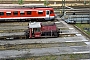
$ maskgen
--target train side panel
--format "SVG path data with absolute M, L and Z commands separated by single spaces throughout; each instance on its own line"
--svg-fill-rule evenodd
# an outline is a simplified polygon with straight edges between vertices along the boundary
M 35 19 L 33 20 L 37 19 L 41 19 L 50 20 L 54 20 L 55 18 L 55 16 L 53 8 L 37 8 L 31 9 L 29 8 L 25 9 L 27 8 L 23 9 L 0 9 L 0 21 L 3 20 L 14 20 L 12 19 L 16 20 L 14 19 L 19 20 L 17 19 L 22 20 L 23 19 L 28 20 Z

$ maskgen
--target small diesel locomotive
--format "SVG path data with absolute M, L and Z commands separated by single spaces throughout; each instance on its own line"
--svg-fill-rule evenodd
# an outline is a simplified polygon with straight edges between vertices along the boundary
M 26 33 L 27 38 L 34 38 L 47 37 L 58 37 L 59 35 L 59 30 L 56 25 L 55 23 L 51 22 L 32 22 L 34 23 L 29 23 L 29 27 L 27 32 Z

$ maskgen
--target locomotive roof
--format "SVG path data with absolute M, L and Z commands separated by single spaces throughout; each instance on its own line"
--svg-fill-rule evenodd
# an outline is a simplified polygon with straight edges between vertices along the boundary
M 23 8 L 19 7 L 21 8 L 17 7 L 19 8 L 0 8 L 0 11 L 18 11 L 18 10 L 22 11 L 20 10 L 24 11 L 22 10 L 27 11 L 28 11 L 32 10 L 30 11 L 34 10 L 32 11 L 36 10 L 34 11 L 39 10 L 48 10 L 46 9 L 52 10 L 52 8 L 48 7 L 33 7 L 35 8 L 27 7 Z
M 40 8 L 32 9 L 27 8 L 23 9 L 0 9 L 0 12 L 7 11 L 33 11 L 44 10 L 52 10 L 52 8 Z
M 46 26 L 49 25 L 47 26 L 55 25 L 55 23 L 53 22 L 42 22 L 41 24 L 42 26 Z
M 42 24 L 42 26 L 52 26 L 56 24 L 53 22 L 29 22 L 29 28 L 40 28 Z
M 29 24 L 29 28 L 40 28 L 41 26 L 41 24 L 40 26 L 41 22 L 30 22 Z

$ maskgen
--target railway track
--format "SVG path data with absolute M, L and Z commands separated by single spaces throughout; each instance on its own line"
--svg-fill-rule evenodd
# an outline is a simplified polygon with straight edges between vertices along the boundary
M 23 1 L 24 4 L 35 3 L 43 3 L 45 1 Z M 18 3 L 18 1 L 6 1 L 8 2 L 4 1 L 0 1 L 1 4 L 7 4 L 5 3 L 9 4 Z M 85 3 L 82 1 L 64 1 L 67 3 Z M 62 1 L 48 1 L 50 4 L 54 4 L 54 2 L 56 2 L 58 4 L 62 4 Z M 86 1 L 87 4 L 89 1 Z
M 28 44 L 30 43 L 24 44 L 10 44 L 0 45 L 0 51 L 5 50 L 15 50 L 28 49 L 32 49 L 39 48 L 43 48 L 56 47 L 54 46 L 60 47 L 64 47 L 65 46 L 65 47 L 68 46 L 66 47 L 73 46 L 77 46 L 86 45 L 82 42 L 78 42 L 76 45 L 76 42 L 68 43 L 70 42 L 65 43 L 67 42 L 59 42 L 57 43 L 34 43 Z M 64 45 L 64 46 L 63 46 L 63 45 Z
M 0 39 L 7 39 L 9 37 L 13 37 L 18 38 L 16 37 L 20 38 L 23 37 L 25 32 L 28 28 L 28 22 L 8 22 L 6 23 L 0 23 Z
M 60 30 L 61 30 L 63 35 L 66 35 L 64 36 L 61 37 L 61 36 L 58 38 L 45 38 L 41 39 L 43 38 L 37 39 L 24 39 L 26 38 L 22 39 L 24 38 L 16 40 L 12 40 L 8 39 L 9 40 L 2 40 L 4 39 L 0 40 L 0 54 L 2 51 L 3 56 L 0 58 L 4 59 L 8 59 L 7 55 L 8 56 L 9 56 L 9 60 L 10 58 L 15 59 L 18 57 L 14 54 L 16 54 L 21 57 L 22 57 L 22 55 L 25 57 L 27 57 L 27 55 L 21 54 L 23 53 L 17 54 L 21 51 L 22 51 L 26 50 L 31 49 L 29 52 L 30 53 L 35 53 L 35 52 L 32 52 L 33 49 L 37 49 L 36 50 L 36 53 L 39 51 L 40 52 L 39 50 L 41 50 L 45 49 L 43 50 L 47 49 L 48 52 L 48 49 L 47 48 L 49 48 L 53 50 L 49 50 L 52 51 L 54 50 L 52 48 L 60 47 L 61 50 L 65 50 L 65 52 L 67 48 L 65 47 L 69 47 L 70 49 L 70 46 L 82 46 L 87 45 L 83 42 L 88 40 L 85 40 L 81 37 L 78 36 L 77 38 L 76 33 L 76 32 L 72 30 L 74 29 L 69 29 L 69 27 L 63 23 L 61 22 L 63 21 L 52 21 L 55 22 L 58 28 L 60 28 Z M 0 23 L 1 24 L 0 27 L 2 27 L 2 28 L 0 28 L 1 29 L 3 28 L 4 30 L 6 28 L 7 30 L 7 26 L 9 28 L 18 26 L 22 28 L 25 26 L 29 27 L 28 26 L 28 22 L 12 22 L 8 23 Z M 13 52 L 12 54 L 13 49 L 14 50 L 17 50 L 19 52 L 17 53 Z M 73 31 L 73 35 L 71 37 L 71 35 Z M 30 55 L 29 55 L 30 58 L 32 56 Z M 18 32 L 20 31 L 17 29 L 15 29 L 19 31 Z M 3 27 L 4 25 L 6 27 Z M 5 33 L 5 32 L 6 31 L 2 32 Z M 6 55 L 4 56 L 5 53 Z M 15 32 L 17 32 L 16 30 Z M 28 51 L 27 53 L 28 55 Z M 66 49 L 63 49 L 64 48 Z M 57 53 L 57 50 L 56 51 Z M 4 51 L 4 54 L 3 53 Z M 13 57 L 14 55 L 14 58 Z M 6 58 L 3 58 L 4 57 Z
M 25 34 L 28 28 L 28 22 L 7 22 L 3 23 L 0 23 L 0 38 L 1 40 L 14 39 L 24 39 L 22 38 L 26 39 L 26 35 Z
M 0 38 L 1 40 L 14 39 L 26 39 L 26 35 L 25 34 L 28 28 L 28 22 L 9 22 L 5 23 L 0 23 Z M 65 26 L 62 22 L 58 22 L 58 19 L 55 20 L 51 22 L 55 22 L 57 27 L 62 31 L 62 35 L 60 32 L 60 36 L 63 35 L 64 37 L 65 33 L 67 35 L 75 35 L 73 32 L 69 33 L 67 32 L 70 32 L 66 26 L 65 28 Z M 68 31 L 63 30 L 66 29 Z M 48 22 L 50 22 L 49 20 Z
M 85 9 L 79 9 L 75 10 L 65 11 L 65 14 L 62 18 L 66 23 L 90 23 L 89 20 L 90 22 L 90 12 L 89 8 L 87 9 L 83 8 Z M 75 21 L 73 22 L 70 21 Z M 82 21 L 83 21 L 84 22 L 82 22 Z
M 57 22 L 57 23 L 56 24 L 58 28 L 61 28 L 59 29 L 63 32 L 59 34 L 62 34 L 63 36 L 62 35 L 63 39 L 57 38 L 59 39 L 52 40 L 54 39 L 48 39 L 53 41 L 49 41 L 49 43 L 47 43 L 48 37 L 47 39 L 45 38 L 44 40 L 40 39 L 41 40 L 38 39 L 36 39 L 36 41 L 34 43 L 31 42 L 35 40 L 35 39 L 25 39 L 26 37 L 22 35 L 23 36 L 19 35 L 16 36 L 17 37 L 19 37 L 19 40 L 15 41 L 15 40 L 10 41 L 10 38 L 8 39 L 5 35 L 4 37 L 0 37 L 1 38 L 3 39 L 0 39 L 4 41 L 0 41 L 0 45 L 1 43 L 0 47 L 0 51 L 11 50 L 18 50 L 19 51 L 24 49 L 28 50 L 26 49 L 37 49 L 38 48 L 40 50 L 43 48 L 58 47 L 62 47 L 62 48 L 74 46 L 80 46 L 78 47 L 83 46 L 87 45 L 85 44 L 86 40 L 84 40 L 84 42 L 82 37 L 78 37 L 78 38 L 74 36 L 76 35 L 76 33 L 72 33 L 73 32 L 75 32 L 71 29 L 70 31 L 69 28 L 67 28 L 64 24 L 60 22 L 58 23 L 59 22 L 57 21 L 53 21 L 56 22 Z M 6 23 L 8 22 L 4 23 L 0 23 L 0 30 L 1 32 L 0 33 L 7 33 L 10 32 L 8 33 L 25 32 L 23 31 L 27 30 L 28 24 L 28 22 L 12 22 Z M 22 41 L 23 38 L 24 40 L 21 44 L 20 40 Z M 76 38 L 74 40 L 73 37 L 74 37 Z M 39 42 L 40 41 L 43 43 L 39 43 Z M 12 36 L 11 38 L 14 37 L 16 37 Z M 28 55 L 23 56 L 25 57 Z M 68 37 L 69 35 L 70 39 Z M 8 40 L 9 41 L 6 40 L 7 38 Z M 29 41 L 31 43 L 28 43 Z M 69 33 L 71 32 L 71 34 Z M 37 40 L 39 40 L 38 42 Z M 46 40 L 46 44 L 45 42 Z M 25 43 L 26 41 L 27 43 Z M 60 36 L 61 38 L 61 35 Z
M 73 6 L 71 2 L 71 5 L 67 5 L 70 4 L 70 3 L 66 3 L 66 6 L 64 7 L 64 9 L 71 9 L 72 7 L 74 9 L 86 8 L 87 9 L 90 8 L 90 4 L 84 5 L 84 4 L 79 4 L 78 2 L 77 5 L 74 4 Z M 59 1 L 56 1 L 57 2 L 57 4 L 54 4 L 54 1 L 53 1 L 53 4 L 50 4 L 49 7 L 53 7 L 55 10 L 59 10 L 59 9 L 62 10 L 63 7 L 62 7 L 62 2 L 61 3 L 59 3 Z M 3 4 L 2 6 L 0 6 L 0 8 L 12 8 L 12 7 L 15 7 L 16 8 L 16 7 L 24 6 L 24 5 L 12 4 L 7 6 L 7 7 L 6 4 Z M 34 5 L 36 4 L 37 5 L 38 2 L 36 2 L 36 3 L 35 2 L 32 3 L 31 4 L 35 3 Z M 31 6 L 31 5 L 28 5 L 28 6 Z M 59 6 L 58 4 L 60 4 Z M 27 6 L 26 4 L 25 6 Z M 16 5 L 16 6 L 13 6 Z M 43 3 L 43 2 L 42 2 Z M 75 2 L 74 2 L 75 3 Z M 30 4 L 30 3 L 29 3 Z M 41 3 L 40 4 L 41 4 Z
M 84 42 L 86 40 L 81 40 L 84 38 L 76 37 L 69 37 L 63 38 L 65 37 L 61 38 L 49 38 L 45 39 L 47 38 L 43 39 L 33 39 L 23 40 L 19 41 L 19 40 L 14 41 L 16 40 L 8 41 L 0 41 L 1 45 L 0 43 L 0 51 L 12 51 L 14 50 L 21 51 L 25 50 L 28 51 L 26 50 L 31 49 L 30 52 L 30 54 L 32 49 L 35 49 L 36 49 L 36 53 L 37 51 L 37 49 L 42 50 L 43 49 L 51 48 L 51 49 L 56 47 L 60 47 L 61 49 L 65 48 L 66 49 L 65 47 L 76 46 L 80 46 L 78 47 L 86 45 Z M 13 58 L 14 57 L 9 57 L 10 60 L 10 58 L 14 59 L 18 58 L 16 56 Z M 11 54 L 13 53 L 7 53 L 9 54 L 13 56 L 13 54 L 14 54 L 16 53 Z M 3 59 L 7 59 L 7 56 L 6 55 L 8 54 L 5 55 L 6 57 Z M 23 57 L 27 57 L 27 55 L 23 55 L 25 56 Z M 33 57 L 31 55 L 28 56 Z M 24 54 L 21 53 L 21 55 L 22 55 Z M 18 56 L 20 56 L 19 54 Z M 71 41 L 73 42 L 70 42 Z M 78 43 L 78 41 L 79 41 L 79 42 Z M 39 52 L 40 52 L 40 51 L 39 50 Z M 21 56 L 21 57 L 22 57 L 22 56 Z

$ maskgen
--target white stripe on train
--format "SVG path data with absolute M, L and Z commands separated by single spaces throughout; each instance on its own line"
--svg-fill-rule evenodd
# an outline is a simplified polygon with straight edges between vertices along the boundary
M 35 18 L 49 18 L 50 17 L 45 17 L 45 16 L 43 17 L 14 17 L 4 18 L 0 18 L 0 20 L 3 19 L 24 19 Z M 51 19 L 52 18 L 54 18 L 54 16 L 50 16 Z

